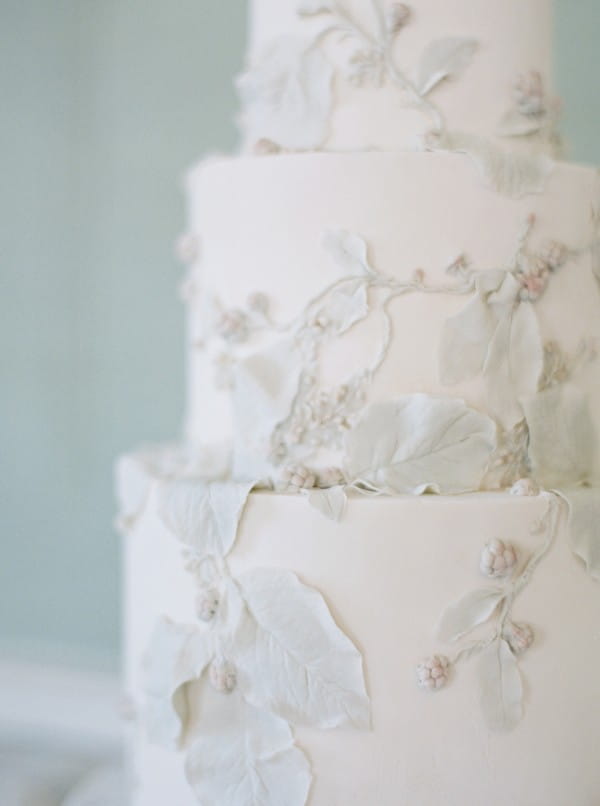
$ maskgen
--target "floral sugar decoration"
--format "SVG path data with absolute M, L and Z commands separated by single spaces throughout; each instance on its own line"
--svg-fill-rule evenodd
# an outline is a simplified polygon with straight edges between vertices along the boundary
M 353 14 L 346 1 L 301 0 L 297 10 L 301 17 L 318 21 L 305 36 L 283 36 L 270 43 L 258 61 L 239 77 L 237 85 L 242 101 L 242 121 L 258 153 L 276 153 L 281 150 L 309 150 L 322 148 L 326 142 L 335 102 L 333 79 L 338 75 L 358 87 L 396 86 L 405 104 L 422 111 L 427 126 L 441 132 L 444 128 L 443 116 L 431 98 L 432 91 L 447 80 L 458 76 L 470 65 L 478 44 L 471 38 L 451 36 L 433 41 L 425 48 L 412 76 L 399 68 L 394 55 L 394 43 L 412 21 L 413 13 L 410 5 L 393 1 L 384 9 L 377 5 L 372 26 L 366 25 Z M 340 46 L 339 58 L 333 63 L 325 46 L 332 39 Z
M 237 676 L 235 666 L 230 662 L 223 660 L 215 660 L 211 665 L 209 669 L 209 675 L 210 683 L 216 691 L 226 694 L 231 694 L 235 689 L 237 685 Z
M 508 643 L 511 649 L 515 655 L 520 655 L 527 651 L 533 644 L 535 640 L 535 634 L 533 629 L 529 624 L 521 623 L 508 622 L 504 631 L 503 636 Z
M 252 569 L 233 576 L 227 558 L 237 539 L 239 524 L 253 483 L 187 480 L 166 481 L 160 490 L 159 515 L 165 528 L 184 546 L 185 567 L 196 586 L 196 624 L 178 624 L 167 618 L 159 619 L 146 654 L 146 720 L 150 741 L 172 748 L 174 744 L 186 753 L 186 777 L 200 803 L 211 802 L 215 792 L 235 792 L 235 802 L 255 803 L 256 780 L 261 779 L 260 801 L 263 806 L 282 806 L 282 802 L 305 806 L 312 778 L 308 759 L 295 743 L 291 726 L 299 724 L 326 729 L 337 727 L 367 729 L 370 724 L 370 701 L 366 690 L 361 653 L 336 624 L 324 599 L 316 590 L 302 583 L 294 573 L 276 568 Z M 297 467 L 292 477 L 303 481 L 303 472 Z
M 202 590 L 197 594 L 196 601 L 196 613 L 199 619 L 204 622 L 210 622 L 217 615 L 220 603 L 221 595 L 217 589 L 210 588 L 206 590 Z
M 515 138 L 534 140 L 549 146 L 554 155 L 558 157 L 562 154 L 563 145 L 557 129 L 562 109 L 562 103 L 557 98 L 549 98 L 545 88 L 543 75 L 538 71 L 533 70 L 516 77 L 512 89 L 513 104 L 501 121 L 498 132 L 501 136 Z
M 543 80 L 541 74 L 537 71 L 532 71 L 519 76 L 514 84 L 513 94 L 517 109 L 522 116 L 532 118 L 539 118 L 547 113 L 547 108 Z
M 417 666 L 417 682 L 420 687 L 430 691 L 439 690 L 447 685 L 449 678 L 451 663 L 449 659 L 443 655 L 436 655 L 426 659 Z
M 446 322 L 440 352 L 440 375 L 443 383 L 450 386 L 481 376 L 485 382 L 489 408 L 499 422 L 508 441 L 517 436 L 520 424 L 526 419 L 522 401 L 538 393 L 544 372 L 545 353 L 536 306 L 557 271 L 567 269 L 570 261 L 586 250 L 575 250 L 557 242 L 546 243 L 540 248 L 531 248 L 531 240 L 537 224 L 536 215 L 530 214 L 524 223 L 513 265 L 505 271 L 485 271 L 478 274 L 476 294 L 464 310 Z M 525 474 L 526 467 L 514 466 L 518 475 L 510 481 L 509 485 Z
M 314 488 L 317 482 L 317 478 L 315 472 L 302 465 L 286 465 L 281 471 L 275 487 L 282 492 L 297 493 L 303 490 L 308 490 Z
M 520 300 L 534 302 L 542 296 L 550 280 L 551 275 L 563 267 L 569 258 L 569 251 L 565 245 L 554 241 L 546 243 L 543 248 L 528 261 L 524 261 L 518 270 L 517 276 L 521 284 Z
M 531 497 L 540 495 L 541 490 L 538 484 L 533 480 L 529 478 L 522 478 L 515 482 L 510 489 L 510 494 L 514 496 L 523 497 Z
M 326 232 L 322 245 L 339 269 L 341 275 L 308 302 L 303 310 L 289 322 L 277 322 L 272 316 L 270 299 L 259 291 L 248 296 L 245 306 L 230 308 L 214 299 L 211 355 L 218 387 L 232 389 L 235 411 L 245 418 L 237 433 L 261 431 L 260 451 L 251 445 L 244 455 L 243 475 L 264 477 L 266 464 L 277 488 L 304 490 L 335 485 L 319 483 L 312 468 L 322 448 L 334 453 L 333 459 L 343 470 L 340 484 L 365 486 L 362 470 L 350 455 L 357 427 L 375 416 L 369 403 L 370 389 L 389 353 L 393 335 L 392 303 L 398 298 L 414 294 L 467 297 L 464 308 L 444 323 L 439 352 L 440 379 L 448 388 L 480 377 L 485 395 L 482 407 L 496 421 L 494 441 L 481 476 L 472 473 L 462 491 L 509 489 L 521 479 L 536 478 L 536 483 L 553 489 L 565 485 L 545 484 L 553 475 L 541 474 L 535 451 L 545 425 L 532 429 L 541 415 L 554 417 L 553 408 L 561 407 L 565 435 L 583 427 L 572 399 L 558 392 L 552 397 L 543 394 L 550 388 L 564 387 L 597 353 L 593 344 L 585 344 L 572 356 L 563 355 L 558 344 L 543 341 L 538 311 L 544 292 L 558 272 L 569 271 L 569 264 L 588 250 L 549 240 L 533 246 L 537 218 L 531 214 L 524 222 L 512 263 L 501 268 L 474 268 L 462 253 L 447 265 L 447 282 L 432 284 L 421 267 L 408 273 L 407 280 L 387 275 L 371 260 L 369 244 L 359 235 L 342 230 Z M 322 368 L 327 346 L 367 320 L 373 322 L 377 316 L 382 324 L 373 329 L 371 362 L 333 387 L 324 385 Z M 376 480 L 372 468 L 368 468 L 368 489 L 407 492 L 405 483 Z M 436 491 L 446 486 L 435 482 L 441 468 L 411 490 Z M 414 399 L 407 411 L 414 412 L 415 422 L 423 422 L 423 412 L 416 412 Z M 302 468 L 302 472 L 279 478 L 283 468 Z M 588 473 L 581 470 L 571 480 L 577 483 Z M 252 455 L 263 463 L 259 470 L 251 462 Z
M 511 575 L 515 569 L 517 564 L 518 553 L 514 546 L 499 539 L 494 539 L 488 543 L 482 552 L 480 564 L 480 570 L 483 575 L 491 579 L 503 578 Z
M 436 656 L 418 667 L 418 682 L 421 687 L 431 690 L 443 687 L 447 681 L 447 671 L 474 657 L 479 656 L 483 714 L 490 729 L 500 731 L 513 729 L 523 716 L 523 687 L 518 660 L 534 644 L 534 631 L 530 625 L 512 620 L 512 611 L 515 600 L 530 582 L 536 570 L 551 550 L 556 540 L 560 513 L 560 500 L 554 494 L 543 493 L 546 503 L 543 517 L 531 527 L 531 534 L 541 536 L 541 542 L 537 549 L 517 568 L 517 552 L 515 548 L 499 540 L 490 541 L 482 552 L 481 571 L 497 584 L 486 588 L 475 589 L 447 608 L 443 614 L 438 629 L 438 639 L 453 644 L 463 641 L 463 645 L 452 657 Z M 469 641 L 463 640 L 475 630 L 482 630 L 488 623 L 492 629 L 485 637 Z M 442 681 L 438 687 L 437 678 Z

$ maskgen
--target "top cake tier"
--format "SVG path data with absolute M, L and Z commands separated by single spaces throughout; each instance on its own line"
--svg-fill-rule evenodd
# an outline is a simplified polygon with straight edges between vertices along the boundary
M 383 0 L 252 0 L 251 29 L 248 68 L 238 81 L 243 104 L 241 118 L 245 147 L 249 151 L 411 149 L 427 146 L 431 137 L 446 132 L 461 132 L 497 140 L 514 150 L 552 153 L 558 148 L 554 128 L 559 107 L 552 90 L 552 0 L 416 0 L 407 4 Z

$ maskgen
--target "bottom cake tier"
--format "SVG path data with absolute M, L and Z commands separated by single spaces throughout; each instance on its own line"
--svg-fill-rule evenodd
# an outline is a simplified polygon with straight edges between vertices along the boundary
M 123 475 L 138 504 L 126 538 L 126 617 L 125 640 L 127 685 L 139 712 L 132 749 L 136 806 L 245 806 L 274 803 L 295 806 L 304 786 L 311 806 L 596 806 L 600 801 L 600 674 L 600 589 L 572 553 L 566 535 L 564 507 L 557 497 L 484 493 L 452 497 L 351 497 L 342 521 L 329 520 L 300 495 L 254 492 L 249 495 L 226 567 L 234 579 L 257 569 L 285 569 L 323 596 L 337 625 L 361 653 L 371 710 L 370 727 L 313 728 L 293 725 L 296 743 L 308 759 L 312 781 L 289 775 L 290 799 L 268 746 L 256 749 L 252 798 L 229 780 L 193 790 L 186 778 L 186 753 L 220 707 L 233 710 L 245 695 L 241 677 L 237 691 L 226 681 L 207 694 L 199 689 L 210 672 L 199 664 L 199 680 L 178 690 L 175 711 L 187 715 L 179 750 L 155 746 L 147 735 L 148 646 L 163 616 L 189 630 L 210 630 L 209 617 L 197 621 L 197 587 L 182 558 L 182 548 L 165 513 L 165 490 L 174 484 L 134 462 Z M 212 752 L 209 741 L 202 744 L 208 777 L 220 764 L 218 747 Z M 299 626 L 290 616 L 291 643 L 298 639 Z M 310 695 L 311 664 L 305 670 Z

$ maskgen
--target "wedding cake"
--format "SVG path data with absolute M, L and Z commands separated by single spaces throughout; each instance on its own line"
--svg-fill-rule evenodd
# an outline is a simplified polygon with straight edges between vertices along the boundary
M 248 66 L 240 78 L 242 155 L 204 160 L 187 176 L 189 222 L 178 249 L 188 268 L 182 288 L 188 311 L 188 405 L 184 441 L 123 456 L 117 472 L 126 561 L 125 671 L 134 709 L 131 744 L 134 806 L 480 806 L 593 806 L 600 802 L 600 675 L 600 360 L 600 182 L 595 169 L 562 162 L 556 123 L 561 107 L 552 93 L 551 0 L 412 0 L 253 0 Z

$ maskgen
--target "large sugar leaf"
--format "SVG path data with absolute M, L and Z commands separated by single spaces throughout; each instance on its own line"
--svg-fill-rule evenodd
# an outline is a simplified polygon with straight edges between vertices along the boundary
M 317 149 L 326 140 L 332 103 L 332 89 L 333 69 L 320 49 L 315 47 L 312 39 L 290 35 L 279 37 L 268 45 L 258 62 L 239 78 L 237 84 L 242 103 L 242 122 L 250 138 L 256 141 L 265 138 L 285 148 L 295 150 L 306 150 Z
M 453 385 L 471 379 L 482 371 L 492 337 L 497 326 L 497 315 L 490 305 L 488 299 L 491 293 L 497 290 L 506 276 L 506 271 L 484 271 L 478 279 L 476 294 L 463 310 L 445 322 L 440 345 L 440 380 L 447 385 Z
M 507 642 L 502 639 L 498 639 L 483 651 L 480 663 L 480 670 L 482 690 L 482 707 L 486 721 L 490 729 L 496 731 L 507 731 L 513 729 L 522 718 L 523 708 L 523 690 L 521 677 L 517 661 Z
M 347 474 L 353 481 L 362 482 L 382 492 L 419 494 L 429 491 L 445 494 L 455 494 L 478 490 L 496 440 L 496 426 L 490 418 L 470 408 L 461 400 L 417 394 L 403 397 L 393 402 L 375 404 L 370 407 L 361 421 L 346 438 Z
M 293 573 L 276 569 L 260 569 L 243 574 L 238 581 L 248 609 L 247 617 L 236 635 L 233 653 L 239 673 L 240 684 L 248 700 L 258 707 L 265 708 L 294 723 L 330 728 L 342 725 L 369 726 L 370 708 L 365 686 L 361 655 L 351 641 L 336 625 L 322 596 L 316 591 L 301 583 Z
M 188 706 L 184 691 L 186 684 L 200 678 L 215 653 L 211 633 L 201 633 L 196 627 L 178 625 L 166 618 L 161 618 L 156 625 L 143 658 L 143 687 L 146 698 L 145 723 L 150 741 L 169 747 L 176 747 L 185 732 L 188 716 Z
M 571 546 L 573 551 L 584 563 L 590 575 L 600 582 L 600 488 L 581 488 L 560 491 L 560 495 L 566 500 L 569 510 L 568 529 Z
M 420 95 L 425 96 L 443 80 L 457 75 L 469 65 L 477 48 L 477 42 L 473 39 L 453 37 L 433 41 L 424 52 L 419 66 L 416 84 L 416 88 Z
M 454 604 L 448 606 L 441 619 L 438 629 L 438 637 L 443 641 L 451 642 L 457 640 L 478 626 L 486 622 L 494 613 L 506 595 L 501 589 L 486 588 L 471 592 Z
M 441 148 L 466 154 L 475 164 L 480 174 L 488 186 L 500 193 L 509 197 L 518 199 L 533 193 L 540 193 L 545 189 L 547 181 L 554 169 L 555 163 L 546 156 L 522 154 L 500 148 L 485 138 L 459 132 L 446 134 L 440 144 Z
M 587 396 L 573 385 L 569 383 L 555 386 L 521 400 L 531 435 L 529 453 L 535 477 L 543 485 L 550 488 L 559 488 L 573 486 L 591 479 L 594 463 L 594 450 L 596 443 Z
M 491 411 L 507 430 L 513 428 L 523 417 L 522 398 L 533 394 L 537 390 L 544 365 L 544 350 L 537 316 L 533 304 L 524 302 L 511 305 L 501 316 L 489 346 L 488 354 L 484 366 L 484 375 L 489 406 Z
M 195 549 L 200 555 L 224 556 L 228 554 L 235 542 L 239 521 L 253 483 L 219 482 L 204 482 L 185 480 L 178 480 L 166 484 L 162 492 L 159 513 L 164 524 L 181 542 Z
M 310 767 L 302 751 L 293 745 L 293 738 L 288 724 L 277 716 L 254 708 L 236 692 L 230 695 L 207 693 L 203 704 L 202 717 L 186 760 L 186 776 L 199 802 L 204 806 L 301 806 L 306 803 L 311 781 Z

